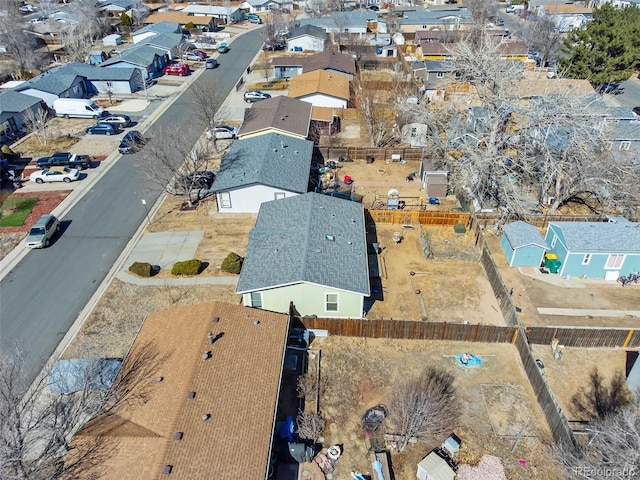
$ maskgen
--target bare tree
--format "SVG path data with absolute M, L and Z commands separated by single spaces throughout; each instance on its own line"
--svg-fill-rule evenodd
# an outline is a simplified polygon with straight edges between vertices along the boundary
M 325 425 L 325 421 L 321 412 L 304 412 L 300 409 L 296 419 L 298 436 L 303 439 L 310 440 L 315 444 L 324 431 Z
M 299 398 L 303 398 L 315 396 L 318 390 L 315 376 L 308 374 L 298 376 L 297 383 L 297 394 Z
M 456 421 L 459 408 L 458 402 L 455 396 L 454 381 L 454 376 L 450 373 L 430 365 L 420 374 L 416 377 L 405 380 L 394 388 L 389 406 L 390 420 L 400 438 L 398 445 L 399 452 L 403 452 L 412 437 L 424 441 L 433 441 L 433 437 L 437 437 L 449 432 Z
M 636 159 L 614 156 L 607 148 L 608 127 L 603 114 L 599 113 L 593 96 L 578 95 L 573 92 L 533 95 L 516 87 L 522 78 L 523 65 L 520 61 L 503 60 L 499 44 L 481 28 L 474 28 L 468 36 L 451 47 L 450 54 L 457 82 L 470 87 L 464 103 L 450 101 L 445 105 L 402 105 L 406 120 L 428 124 L 427 153 L 435 158 L 442 158 L 457 185 L 469 192 L 483 205 L 488 204 L 505 213 L 524 214 L 544 203 L 553 212 L 569 202 L 587 202 L 599 211 L 617 210 L 621 212 L 640 201 L 640 196 L 631 184 L 640 180 L 640 167 Z
M 206 140 L 199 141 L 194 145 L 186 138 L 180 128 L 165 128 L 153 134 L 142 151 L 140 159 L 143 170 L 148 179 L 170 195 L 178 197 L 185 197 L 190 207 L 194 206 L 205 195 L 209 192 L 210 183 L 202 172 L 208 171 L 210 163 L 215 153 L 213 143 Z
M 27 132 L 33 133 L 42 146 L 47 144 L 49 123 L 51 119 L 48 110 L 41 105 L 38 107 L 34 107 L 27 110 L 23 113 L 24 127 Z
M 96 436 L 89 442 L 85 442 L 81 451 L 75 451 L 69 456 L 71 437 L 93 414 L 107 415 L 119 406 L 145 398 L 151 387 L 153 375 L 161 361 L 158 354 L 152 346 L 145 346 L 125 361 L 111 388 L 104 384 L 106 372 L 104 359 L 88 357 L 63 373 L 54 369 L 55 362 L 48 362 L 33 383 L 26 380 L 25 356 L 18 350 L 12 355 L 0 354 L 0 478 L 34 480 L 59 478 L 64 475 L 77 479 L 78 473 L 109 457 L 112 447 L 104 443 L 102 436 Z
M 356 96 L 359 100 L 361 104 L 360 110 L 365 118 L 372 144 L 377 147 L 383 147 L 389 145 L 397 140 L 394 134 L 395 110 L 392 105 L 379 101 L 374 90 L 368 89 L 364 87 L 360 79 L 354 78 L 352 85 Z
M 563 33 L 557 28 L 555 24 L 550 18 L 543 16 L 534 21 L 518 22 L 516 29 L 513 33 L 520 38 L 532 49 L 536 50 L 539 54 L 537 60 L 540 66 L 546 66 L 548 62 L 556 59 L 559 53 L 561 44 L 563 39 Z
M 588 441 L 575 445 L 561 445 L 556 448 L 556 456 L 566 469 L 571 478 L 588 479 L 605 477 L 619 480 L 637 478 L 640 473 L 640 410 L 636 401 L 624 407 L 616 413 L 594 421 L 587 427 Z
M 30 78 L 29 72 L 39 69 L 46 64 L 45 55 L 38 52 L 38 39 L 31 32 L 24 30 L 23 21 L 16 9 L 11 9 L 4 15 L 0 16 L 0 40 L 7 50 L 7 54 L 10 60 L 11 74 L 13 78 Z
M 616 414 L 633 402 L 633 395 L 627 386 L 623 375 L 620 373 L 611 378 L 609 385 L 606 385 L 604 379 L 596 366 L 591 373 L 588 385 L 581 388 L 572 398 L 572 406 L 575 412 L 581 419 L 585 419 L 591 421 L 597 419 L 603 419 L 611 415 Z
M 191 90 L 193 101 L 192 111 L 195 118 L 204 123 L 206 136 L 212 143 L 215 150 L 218 151 L 218 144 L 215 132 L 216 126 L 220 125 L 225 113 L 221 108 L 224 100 L 215 87 L 214 80 L 211 78 L 193 85 L 192 84 Z
M 72 61 L 84 61 L 91 47 L 107 30 L 107 26 L 103 18 L 98 15 L 97 7 L 95 2 L 90 1 L 88 2 L 75 2 L 69 6 L 76 20 L 76 21 L 69 20 L 65 23 L 65 27 L 59 33 L 61 39 L 67 53 Z
M 271 62 L 268 51 L 264 50 L 256 62 L 258 67 L 262 71 L 265 81 L 265 82 L 269 82 L 271 74 Z

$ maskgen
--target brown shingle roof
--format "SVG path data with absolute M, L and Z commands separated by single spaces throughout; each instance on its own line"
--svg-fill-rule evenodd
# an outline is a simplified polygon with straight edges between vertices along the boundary
M 351 56 L 333 51 L 324 51 L 319 53 L 307 56 L 283 56 L 272 59 L 272 66 L 301 66 L 304 74 L 319 69 L 328 70 L 334 70 L 352 75 L 356 74 L 355 62 Z
M 298 98 L 317 93 L 319 93 L 334 97 L 349 100 L 349 82 L 348 78 L 342 75 L 328 72 L 324 70 L 317 70 L 312 72 L 306 73 L 293 77 L 290 82 L 289 97 L 294 98 Z
M 572 4 L 552 4 L 548 5 L 543 5 L 544 10 L 549 14 L 589 14 L 593 12 L 593 9 L 588 7 L 579 7 Z
M 290 134 L 304 138 L 308 137 L 312 106 L 310 103 L 284 96 L 279 96 L 253 103 L 251 108 L 245 110 L 244 119 L 242 126 L 238 133 L 239 137 L 264 131 L 271 131 L 275 130 L 279 133 Z
M 329 123 L 333 121 L 333 117 L 336 116 L 336 109 L 329 107 L 313 106 L 311 117 L 312 120 L 316 121 L 327 122 Z M 337 110 L 340 111 L 340 109 Z
M 212 21 L 214 17 L 210 17 L 201 15 L 190 15 L 187 13 L 176 11 L 169 11 L 165 12 L 156 12 L 151 14 L 144 22 L 146 24 L 153 24 L 165 21 L 173 23 L 177 23 L 184 25 L 191 23 L 195 25 L 209 25 Z
M 80 478 L 90 478 L 96 471 L 108 479 L 139 480 L 159 478 L 163 465 L 173 465 L 170 479 L 199 480 L 235 480 L 240 479 L 257 480 L 266 478 L 289 319 L 285 315 L 216 302 L 151 313 L 145 322 L 122 369 L 143 349 L 151 345 L 165 358 L 154 377 L 163 376 L 162 382 L 154 382 L 145 403 L 121 404 L 112 415 L 94 418 L 74 437 L 73 442 L 82 450 L 82 441 L 102 436 L 113 452 L 93 470 L 86 470 Z M 214 344 L 209 344 L 208 331 L 218 337 Z M 172 439 L 175 432 L 184 432 L 181 440 Z M 211 350 L 211 359 L 203 360 L 202 354 Z M 187 392 L 195 391 L 195 398 L 187 398 Z M 202 421 L 205 414 L 211 414 L 209 421 Z M 219 322 L 212 322 L 212 317 L 219 317 Z

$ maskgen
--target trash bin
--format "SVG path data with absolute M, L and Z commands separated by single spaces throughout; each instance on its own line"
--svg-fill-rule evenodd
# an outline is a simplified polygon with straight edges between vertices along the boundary
M 374 162 L 374 156 L 369 154 L 367 154 L 366 157 L 366 163 L 370 164 Z
M 545 253 L 545 259 L 552 260 L 557 260 L 558 258 L 557 254 L 549 252 Z
M 557 274 L 560 268 L 561 264 L 560 260 L 554 259 L 556 260 L 549 260 L 550 264 L 548 268 L 550 273 L 553 274 Z

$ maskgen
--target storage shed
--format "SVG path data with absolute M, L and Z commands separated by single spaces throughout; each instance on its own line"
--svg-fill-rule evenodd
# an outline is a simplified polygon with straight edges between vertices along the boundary
M 504 226 L 503 234 L 500 245 L 511 267 L 530 266 L 536 267 L 540 266 L 543 260 L 545 251 L 550 248 L 536 227 L 523 221 L 517 221 Z
M 122 44 L 122 40 L 121 35 L 117 34 L 112 34 L 105 37 L 104 37 L 102 41 L 104 46 L 117 46 Z
M 455 471 L 446 458 L 446 455 L 441 453 L 437 450 L 434 450 L 420 461 L 417 466 L 417 478 L 420 480 L 454 480 L 455 476 Z
M 448 185 L 448 171 L 444 170 L 438 170 L 430 159 L 422 159 L 420 166 L 420 175 L 421 183 L 427 197 L 442 198 L 447 197 Z

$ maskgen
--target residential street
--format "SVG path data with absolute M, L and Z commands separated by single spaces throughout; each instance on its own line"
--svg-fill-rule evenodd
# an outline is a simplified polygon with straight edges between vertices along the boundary
M 32 251 L 0 281 L 0 349 L 7 350 L 16 345 L 24 351 L 27 361 L 28 375 L 33 379 L 42 364 L 52 353 L 101 283 L 142 222 L 146 221 L 146 211 L 141 201 L 145 200 L 148 208 L 155 203 L 161 192 L 148 180 L 137 166 L 136 155 L 130 155 L 120 159 L 63 218 L 62 235 L 49 249 Z M 232 49 L 229 54 L 221 56 L 219 69 L 203 71 L 193 84 L 203 83 L 210 76 L 215 77 L 216 94 L 223 98 L 229 93 L 254 57 L 261 44 L 261 28 L 237 37 L 231 44 Z M 194 143 L 205 127 L 202 122 L 191 117 L 193 99 L 190 91 L 186 91 L 159 116 L 151 128 L 151 132 L 171 127 L 183 128 L 185 136 Z

